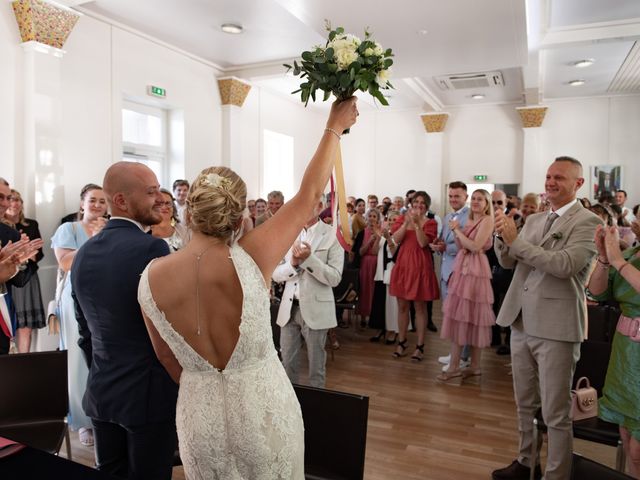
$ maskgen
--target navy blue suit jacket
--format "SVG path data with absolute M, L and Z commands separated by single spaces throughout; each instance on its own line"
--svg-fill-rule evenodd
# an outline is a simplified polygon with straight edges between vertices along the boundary
M 147 332 L 137 299 L 138 285 L 141 273 L 152 259 L 169 254 L 169 248 L 165 241 L 144 233 L 134 224 L 126 220 L 115 219 L 109 221 L 103 230 L 84 244 L 78 251 L 72 264 L 71 277 L 81 338 L 79 342 L 90 365 L 87 387 L 83 400 L 83 408 L 89 417 L 126 426 L 133 426 L 174 420 L 178 388 L 157 359 Z

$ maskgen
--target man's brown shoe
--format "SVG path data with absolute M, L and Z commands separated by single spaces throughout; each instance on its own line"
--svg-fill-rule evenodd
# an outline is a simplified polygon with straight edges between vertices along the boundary
M 530 474 L 530 468 L 520 464 L 516 459 L 510 465 L 504 468 L 496 470 L 492 472 L 492 480 L 529 480 Z M 534 479 L 539 480 L 542 476 L 540 467 L 538 464 L 535 468 Z

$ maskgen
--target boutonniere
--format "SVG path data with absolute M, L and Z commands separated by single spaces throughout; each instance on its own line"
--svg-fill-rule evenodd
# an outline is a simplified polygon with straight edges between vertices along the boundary
M 555 248 L 554 247 L 557 241 L 561 239 L 563 237 L 562 232 L 553 232 L 551 235 L 552 240 L 553 238 L 553 244 L 552 242 L 551 248 Z

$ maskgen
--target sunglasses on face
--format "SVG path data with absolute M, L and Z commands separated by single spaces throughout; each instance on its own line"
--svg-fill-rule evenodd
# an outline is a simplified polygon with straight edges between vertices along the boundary
M 496 204 L 501 206 L 501 204 L 502 206 L 504 202 L 500 200 L 498 201 L 492 201 L 492 204 L 495 205 L 496 205 Z

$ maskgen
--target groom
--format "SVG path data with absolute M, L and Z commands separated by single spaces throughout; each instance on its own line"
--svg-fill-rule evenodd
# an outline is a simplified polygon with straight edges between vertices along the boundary
M 172 471 L 172 461 L 176 446 L 175 411 L 178 389 L 156 357 L 143 320 L 137 298 L 137 292 L 140 275 L 150 260 L 169 254 L 169 248 L 165 242 L 145 233 L 144 227 L 159 223 L 161 218 L 152 208 L 163 199 L 155 174 L 147 167 L 139 163 L 119 162 L 107 169 L 103 185 L 112 216 L 102 231 L 84 244 L 75 256 L 71 272 L 73 290 L 76 301 L 76 312 L 81 337 L 79 343 L 89 364 L 89 375 L 82 407 L 93 422 L 97 468 L 110 474 L 129 479 L 170 480 Z

